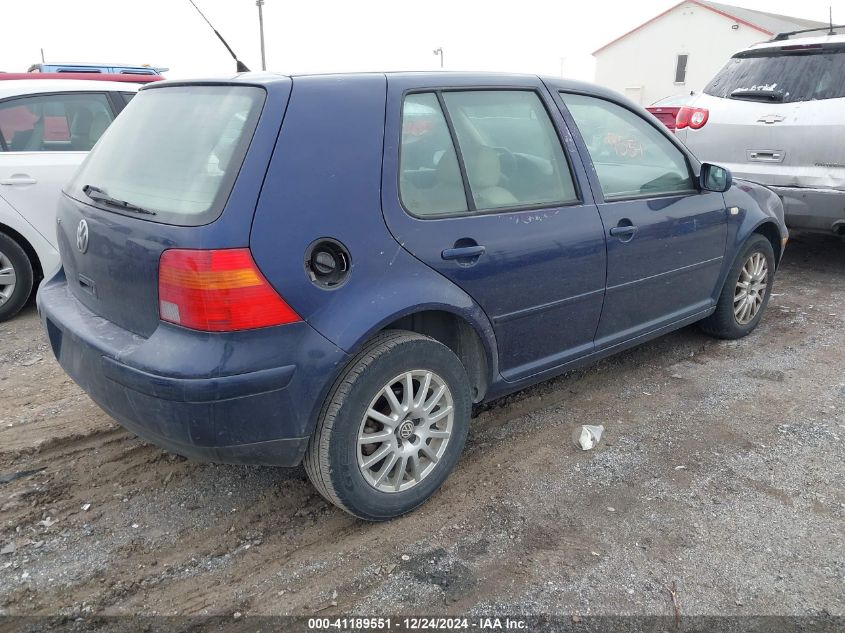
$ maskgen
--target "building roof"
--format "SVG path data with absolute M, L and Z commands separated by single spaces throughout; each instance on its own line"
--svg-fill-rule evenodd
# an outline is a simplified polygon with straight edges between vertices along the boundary
M 682 0 L 682 1 L 593 52 L 594 55 L 652 23 L 685 4 L 693 4 L 721 15 L 735 22 L 752 28 L 764 35 L 773 36 L 779 33 L 827 26 L 827 23 L 781 15 L 703 0 Z

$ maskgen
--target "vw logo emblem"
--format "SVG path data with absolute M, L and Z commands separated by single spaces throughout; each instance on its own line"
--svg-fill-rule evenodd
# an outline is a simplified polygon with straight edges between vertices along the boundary
M 399 426 L 398 433 L 398 437 L 403 440 L 409 440 L 414 433 L 414 425 L 411 421 L 406 421 Z
M 87 252 L 89 241 L 89 232 L 87 223 L 85 219 L 82 219 L 77 227 L 76 238 L 77 249 L 83 254 Z

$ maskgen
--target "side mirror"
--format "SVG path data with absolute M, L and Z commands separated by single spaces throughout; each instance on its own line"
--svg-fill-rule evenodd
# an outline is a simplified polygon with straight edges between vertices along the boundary
M 732 175 L 728 169 L 708 163 L 702 163 L 699 180 L 701 189 L 716 192 L 725 192 L 729 190 L 732 184 Z

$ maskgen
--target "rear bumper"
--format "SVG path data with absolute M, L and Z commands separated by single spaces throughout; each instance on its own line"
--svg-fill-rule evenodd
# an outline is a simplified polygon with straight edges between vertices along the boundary
M 164 449 L 205 461 L 293 466 L 301 461 L 316 420 L 316 416 L 338 366 L 346 361 L 346 354 L 304 323 L 234 333 L 210 334 L 162 324 L 148 340 L 123 329 L 91 312 L 72 295 L 61 271 L 42 286 L 38 294 L 38 309 L 56 358 L 67 373 L 102 408 L 126 428 Z
M 838 224 L 845 224 L 845 191 L 832 189 L 821 189 L 771 186 L 770 188 L 780 196 L 784 204 L 785 218 L 787 225 L 791 228 L 825 232 L 835 231 Z

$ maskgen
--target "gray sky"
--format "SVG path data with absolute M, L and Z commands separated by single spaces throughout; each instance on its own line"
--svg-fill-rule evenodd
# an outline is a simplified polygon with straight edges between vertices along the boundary
M 439 68 L 439 59 L 431 51 L 443 46 L 446 70 L 487 70 L 571 76 L 589 80 L 593 79 L 592 51 L 677 3 L 671 0 L 591 0 L 579 2 L 527 0 L 264 0 L 267 69 L 283 72 L 320 72 L 370 70 L 429 70 Z M 168 66 L 171 78 L 216 75 L 232 71 L 235 63 L 187 0 L 151 0 L 130 3 L 124 0 L 0 0 L 5 28 L 0 43 L 0 71 L 22 71 L 40 59 L 40 47 L 44 48 L 47 61 L 111 61 Z M 257 11 L 254 0 L 194 0 L 251 70 L 260 69 Z M 831 0 L 737 0 L 736 5 L 826 22 Z M 845 23 L 845 6 L 833 19 Z

